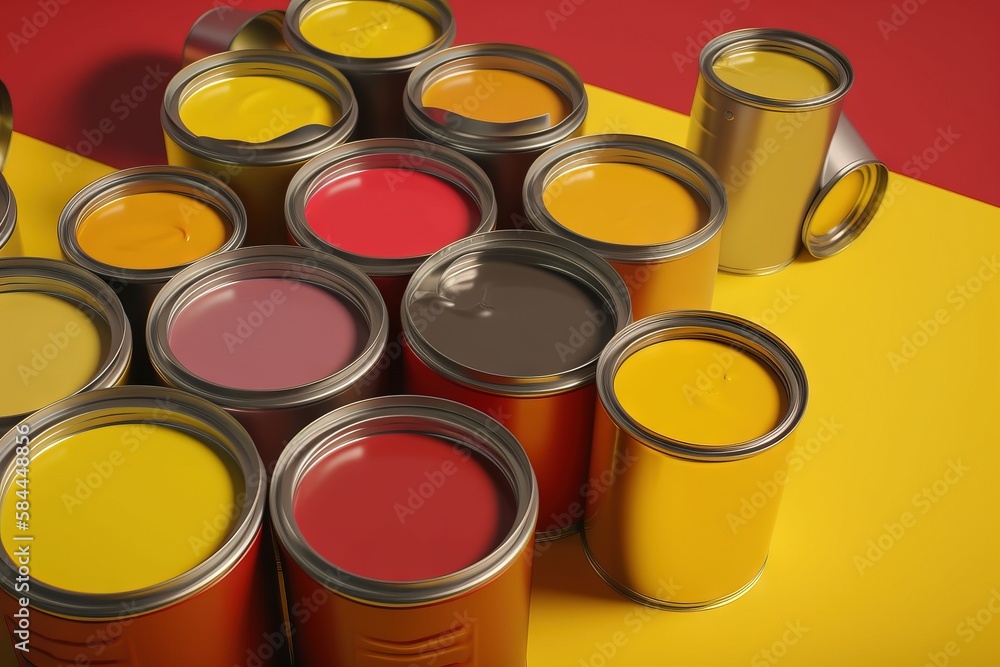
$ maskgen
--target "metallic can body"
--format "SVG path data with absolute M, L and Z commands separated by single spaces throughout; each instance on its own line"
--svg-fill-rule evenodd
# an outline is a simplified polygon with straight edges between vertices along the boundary
M 146 333 L 151 362 L 158 375 L 167 385 L 190 392 L 215 403 L 235 417 L 251 435 L 268 471 L 272 469 L 286 443 L 307 423 L 337 407 L 382 393 L 386 379 L 377 367 L 385 352 L 388 325 L 385 306 L 375 286 L 365 274 L 347 263 L 314 250 L 287 246 L 260 246 L 223 253 L 196 262 L 177 274 L 158 294 L 151 309 Z M 273 278 L 311 283 L 335 293 L 355 306 L 370 328 L 362 350 L 347 366 L 329 376 L 303 386 L 272 390 L 240 389 L 219 385 L 200 378 L 182 365 L 170 349 L 169 334 L 173 320 L 182 308 L 200 294 L 240 279 Z
M 246 245 L 283 244 L 286 238 L 283 220 L 283 204 L 286 189 L 296 171 L 309 159 L 348 140 L 353 133 L 359 113 L 348 81 L 331 67 L 294 53 L 262 50 L 241 50 L 212 55 L 190 64 L 175 75 L 168 85 L 161 110 L 161 119 L 169 164 L 188 167 L 213 175 L 234 190 L 245 206 L 248 219 Z M 295 130 L 271 140 L 254 143 L 239 141 L 223 141 L 194 135 L 180 120 L 180 106 L 193 89 L 225 78 L 255 75 L 287 78 L 321 91 L 338 105 L 341 115 L 334 125 L 321 133 L 295 136 Z
M 15 234 L 17 215 L 16 199 L 12 190 L 4 177 L 0 173 L 0 251 L 6 250 L 6 255 L 16 255 L 20 254 L 18 239 Z
M 303 36 L 299 26 L 304 15 L 329 3 L 329 0 L 292 0 L 287 9 L 284 27 L 285 38 L 293 50 L 326 63 L 338 69 L 349 81 L 356 97 L 360 111 L 356 138 L 383 138 L 407 136 L 409 127 L 401 103 L 410 73 L 425 58 L 449 46 L 454 42 L 456 31 L 454 17 L 450 7 L 444 0 L 396 0 L 393 4 L 418 12 L 436 25 L 439 36 L 424 48 L 409 54 L 393 57 L 368 58 L 331 53 L 312 44 Z M 365 35 L 365 26 L 360 26 L 357 35 Z M 373 17 L 373 23 L 377 24 L 377 19 Z
M 671 309 L 711 309 L 718 266 L 722 227 L 727 214 L 725 191 L 713 169 L 696 155 L 678 146 L 646 137 L 627 135 L 595 135 L 567 140 L 550 149 L 535 161 L 528 173 L 523 186 L 525 215 L 536 229 L 568 238 L 588 248 L 609 262 L 621 276 L 629 290 L 635 320 Z M 597 240 L 578 234 L 555 219 L 548 210 L 543 200 L 548 184 L 570 169 L 601 162 L 633 164 L 662 172 L 688 186 L 705 199 L 709 216 L 694 233 L 676 240 L 654 245 L 628 245 Z
M 117 199 L 134 194 L 157 192 L 172 193 L 187 196 L 209 206 L 227 221 L 231 228 L 231 233 L 222 246 L 212 254 L 236 249 L 243 243 L 247 229 L 246 211 L 236 194 L 221 182 L 205 173 L 181 167 L 149 166 L 121 170 L 101 178 L 82 189 L 66 205 L 60 215 L 57 232 L 61 250 L 68 260 L 100 276 L 120 298 L 131 325 L 134 351 L 131 378 L 132 384 L 152 384 L 156 378 L 148 359 L 145 331 L 150 307 L 160 288 L 185 265 L 160 269 L 132 269 L 110 265 L 90 257 L 80 246 L 77 231 L 85 219 L 98 208 Z
M 547 53 L 526 47 L 507 44 L 471 44 L 447 49 L 429 57 L 414 69 L 407 83 L 403 102 L 407 120 L 418 137 L 453 148 L 479 164 L 489 177 L 495 190 L 498 208 L 497 227 L 501 229 L 526 227 L 522 199 L 522 189 L 525 177 L 532 164 L 545 150 L 568 138 L 581 135 L 588 108 L 587 94 L 580 76 L 565 62 Z M 567 117 L 548 128 L 537 130 L 487 132 L 489 123 L 476 123 L 467 129 L 446 119 L 437 118 L 425 110 L 422 99 L 424 89 L 439 78 L 462 70 L 476 68 L 504 69 L 526 74 L 549 84 L 569 101 L 571 109 Z
M 216 551 L 198 566 L 160 585 L 136 592 L 98 595 L 69 591 L 31 580 L 30 652 L 16 654 L 31 661 L 23 665 L 60 665 L 97 664 L 150 667 L 245 664 L 249 656 L 256 656 L 259 666 L 285 667 L 288 663 L 284 647 L 264 653 L 260 650 L 272 633 L 281 633 L 281 620 L 277 617 L 276 578 L 273 558 L 269 558 L 269 538 L 262 531 L 267 482 L 260 459 L 245 431 L 221 410 L 198 398 L 169 389 L 150 387 L 123 387 L 84 393 L 51 405 L 21 422 L 35 447 L 45 447 L 46 441 L 97 425 L 132 423 L 166 424 L 198 435 L 222 457 L 231 459 L 245 490 L 231 534 Z M 0 557 L 0 607 L 9 628 L 17 627 L 14 615 L 22 606 L 17 598 L 27 595 L 15 589 L 18 568 L 5 551 Z M 11 484 L 17 429 L 0 438 L 5 484 Z
M 585 550 L 595 569 L 615 590 L 640 603 L 659 608 L 681 610 L 707 609 L 724 604 L 747 592 L 763 571 L 787 470 L 786 454 L 793 445 L 795 429 L 804 412 L 807 395 L 806 375 L 793 353 L 770 332 L 738 317 L 705 311 L 677 311 L 637 321 L 609 344 L 601 358 L 598 373 L 599 404 L 596 413 L 590 475 L 592 482 L 584 528 Z M 664 340 L 692 338 L 713 340 L 740 348 L 768 367 L 782 385 L 788 404 L 782 420 L 771 432 L 743 444 L 708 447 L 679 442 L 647 430 L 623 411 L 613 391 L 614 376 L 623 359 L 636 350 Z M 741 517 L 744 503 L 753 502 L 756 513 L 750 518 Z
M 85 306 L 95 312 L 102 319 L 102 326 L 107 328 L 108 348 L 94 376 L 79 392 L 108 388 L 125 384 L 128 380 L 133 353 L 131 329 L 128 318 L 121 302 L 112 289 L 92 273 L 66 262 L 41 258 L 1 258 L 0 263 L 0 292 L 39 292 L 60 297 Z M 0 434 L 5 433 L 28 414 L 0 415 Z M 16 326 L 16 322 L 5 322 L 3 326 Z M 4 387 L 4 391 L 15 391 L 14 387 Z
M 729 209 L 722 239 L 720 269 L 739 274 L 764 274 L 777 271 L 793 261 L 801 248 L 801 230 L 809 205 L 818 188 L 827 152 L 841 114 L 843 99 L 853 81 L 853 71 L 847 59 L 832 46 L 801 33 L 774 29 L 744 29 L 720 35 L 705 46 L 699 58 L 700 73 L 693 103 L 687 146 L 715 169 L 725 186 Z M 712 69 L 717 59 L 735 50 L 772 50 L 801 58 L 824 70 L 835 84 L 832 91 L 801 100 L 778 100 L 747 93 L 724 83 Z
M 293 440 L 276 469 L 270 497 L 272 519 L 281 544 L 296 664 L 302 667 L 325 667 L 332 664 L 365 667 L 464 665 L 471 667 L 523 667 L 526 663 L 533 530 L 537 515 L 537 487 L 526 455 L 509 431 L 486 415 L 456 403 L 422 396 L 393 396 L 363 401 L 340 409 L 309 425 Z M 369 579 L 340 570 L 312 550 L 299 531 L 291 508 L 296 486 L 310 465 L 332 448 L 372 435 L 398 429 L 448 438 L 484 453 L 510 483 L 516 507 L 511 528 L 502 542 L 479 561 L 455 573 L 432 579 L 398 582 Z
M 262 11 L 242 10 L 233 6 L 219 5 L 205 12 L 192 26 L 185 41 L 182 54 L 182 67 L 201 59 L 218 53 L 233 50 L 244 50 L 254 48 L 278 50 L 288 50 L 282 35 L 284 12 L 278 10 Z
M 436 275 L 452 263 L 467 267 L 475 263 L 480 253 L 499 250 L 536 266 L 559 267 L 601 296 L 605 316 L 612 319 L 618 332 L 631 320 L 631 308 L 626 287 L 611 266 L 581 246 L 553 235 L 530 231 L 510 230 L 483 234 L 460 241 L 431 256 L 414 275 L 404 295 L 402 313 L 404 373 L 406 392 L 442 397 L 469 405 L 493 417 L 513 432 L 527 452 L 539 484 L 539 510 L 536 540 L 552 540 L 578 531 L 584 515 L 584 502 L 593 420 L 595 358 L 564 373 L 545 378 L 490 375 L 462 366 L 429 345 L 421 334 L 420 316 L 407 308 L 410 296 L 429 287 L 421 284 L 425 277 Z

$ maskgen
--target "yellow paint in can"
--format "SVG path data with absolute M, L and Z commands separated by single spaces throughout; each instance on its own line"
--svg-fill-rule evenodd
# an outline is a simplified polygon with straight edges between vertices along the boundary
M 831 93 L 837 86 L 837 82 L 828 72 L 816 63 L 789 53 L 771 50 L 737 49 L 721 55 L 712 65 L 713 72 L 725 83 L 743 92 L 770 99 L 783 100 L 807 100 Z
M 101 369 L 108 334 L 99 326 L 103 322 L 97 315 L 66 299 L 34 291 L 0 292 L 0 377 L 0 415 L 7 416 L 29 413 L 75 393 L 89 383 Z
M 209 557 L 225 541 L 239 512 L 234 476 L 224 460 L 202 441 L 176 428 L 150 423 L 112 424 L 78 432 L 52 443 L 30 456 L 30 532 L 32 540 L 31 578 L 75 592 L 106 594 L 133 591 L 158 584 L 185 573 Z M 24 533 L 17 528 L 16 517 L 20 486 L 14 480 L 4 492 L 0 522 L 0 538 L 7 553 L 12 555 L 21 543 L 13 538 Z
M 692 444 L 721 446 L 746 442 L 770 432 L 780 423 L 787 410 L 785 392 L 772 371 L 750 353 L 711 339 L 668 339 L 639 349 L 622 362 L 614 378 L 614 391 L 625 412 L 644 427 L 664 437 Z
M 439 27 L 425 15 L 416 10 L 398 3 L 379 0 L 350 0 L 345 2 L 319 3 L 319 7 L 305 13 L 299 24 L 299 28 L 303 37 L 316 47 L 333 54 L 362 58 L 387 58 L 407 55 L 430 46 L 440 35 Z
M 549 114 L 549 126 L 553 126 L 566 118 L 572 110 L 570 100 L 555 87 L 539 79 L 517 71 L 497 69 L 467 69 L 443 76 L 429 84 L 423 91 L 421 101 L 425 107 L 440 108 L 474 120 L 499 123 L 509 123 L 525 120 L 546 114 Z
M 341 116 L 340 106 L 332 97 L 304 83 L 281 77 L 249 75 L 231 77 L 192 87 L 179 106 L 180 121 L 195 135 L 217 139 L 259 143 L 267 142 L 308 125 L 333 126 Z
M 692 234 L 708 221 L 708 204 L 692 187 L 665 173 L 636 164 L 604 162 L 575 167 L 559 175 L 547 184 L 543 192 L 543 203 L 554 219 L 571 231 L 585 237 L 605 242 L 627 245 L 650 245 L 670 242 Z

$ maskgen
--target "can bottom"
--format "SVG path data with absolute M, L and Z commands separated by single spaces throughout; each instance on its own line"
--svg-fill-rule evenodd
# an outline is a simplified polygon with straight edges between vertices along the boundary
M 786 262 L 778 265 L 762 268 L 754 268 L 750 269 L 746 268 L 725 266 L 720 263 L 719 270 L 726 273 L 738 275 L 755 276 L 761 276 L 775 273 L 785 268 L 794 262 L 795 256 Z
M 582 524 L 579 522 L 571 525 L 556 529 L 536 532 L 534 535 L 535 542 L 547 542 L 554 541 L 572 535 L 581 531 Z
M 760 578 L 766 566 L 767 557 L 759 570 L 751 580 L 733 593 L 709 601 L 688 603 L 680 602 L 673 602 L 647 596 L 631 589 L 617 581 L 601 567 L 589 548 L 586 538 L 586 534 L 584 531 L 581 535 L 584 551 L 590 563 L 599 576 L 610 586 L 623 596 L 633 601 L 648 607 L 668 611 L 702 611 L 716 608 L 732 602 L 749 591 Z

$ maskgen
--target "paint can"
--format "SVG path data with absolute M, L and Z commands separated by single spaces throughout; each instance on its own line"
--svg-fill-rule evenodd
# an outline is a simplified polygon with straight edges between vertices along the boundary
M 296 660 L 301 667 L 324 667 L 328 665 L 465 665 L 469 667 L 509 667 L 526 665 L 532 538 L 538 510 L 538 491 L 529 461 L 513 434 L 487 415 L 450 401 L 420 396 L 393 396 L 365 400 L 333 411 L 303 429 L 281 455 L 270 490 L 270 510 L 285 569 Z
M 183 68 L 168 83 L 161 112 L 168 163 L 209 173 L 231 187 L 246 207 L 248 220 L 247 245 L 278 244 L 284 243 L 283 202 L 285 191 L 295 172 L 308 160 L 350 138 L 359 113 L 350 87 L 342 75 L 331 67 L 294 53 L 262 50 L 243 50 L 211 55 Z
M 376 287 L 364 273 L 343 261 L 311 249 L 283 246 L 264 246 L 237 250 L 201 260 L 182 270 L 159 292 L 151 308 L 147 330 L 147 343 L 153 368 L 167 385 L 196 394 L 224 408 L 247 429 L 257 446 L 267 470 L 271 470 L 285 444 L 306 424 L 336 407 L 381 393 L 385 382 L 377 368 L 386 347 L 387 312 Z
M 523 211 L 522 190 L 524 179 L 533 161 L 546 150 L 561 141 L 581 134 L 588 107 L 586 91 L 579 75 L 565 62 L 540 50 L 509 44 L 472 44 L 447 49 L 430 56 L 415 68 L 408 81 L 403 101 L 408 122 L 419 137 L 453 148 L 478 163 L 492 180 L 498 203 L 498 228 L 528 227 Z
M 627 288 L 612 267 L 594 253 L 571 241 L 537 231 L 507 230 L 481 234 L 453 243 L 430 257 L 414 274 L 403 297 L 404 375 L 407 392 L 451 399 L 485 412 L 510 430 L 526 450 L 539 482 L 538 540 L 555 539 L 576 531 L 582 521 L 595 398 L 594 377 L 599 352 L 612 336 L 632 320 Z
M 61 212 L 57 227 L 60 249 L 68 260 L 100 276 L 118 295 L 129 319 L 133 336 L 133 365 L 131 376 L 133 384 L 152 384 L 156 377 L 149 363 L 145 340 L 145 328 L 152 301 L 164 284 L 182 268 L 203 257 L 238 248 L 245 238 L 247 225 L 245 208 L 233 191 L 214 177 L 188 168 L 165 166 L 145 166 L 116 171 L 86 186 L 69 201 Z
M 357 137 L 362 138 L 407 137 L 409 127 L 401 105 L 407 80 L 414 67 L 427 57 L 451 45 L 455 39 L 456 29 L 452 11 L 446 0 L 394 0 L 390 1 L 316 0 L 292 0 L 288 6 L 284 29 L 285 38 L 293 50 L 335 67 L 348 79 L 354 91 L 360 111 Z
M 5 373 L 0 383 L 0 433 L 5 432 L 29 414 L 51 403 L 77 393 L 124 384 L 127 380 L 132 351 L 132 338 L 129 322 L 120 301 L 113 291 L 95 275 L 69 263 L 43 258 L 1 258 L 0 263 L 0 319 L 4 324 L 0 337 L 0 372 Z
M 5 621 L 4 639 L 12 645 L 21 665 L 141 665 L 151 667 L 248 664 L 251 655 L 259 666 L 284 667 L 286 651 L 267 642 L 272 635 L 281 635 L 281 620 L 275 617 L 277 578 L 262 529 L 267 483 L 262 463 L 246 431 L 226 413 L 202 399 L 170 389 L 151 387 L 120 387 L 79 394 L 41 409 L 0 437 L 0 465 L 3 471 L 0 535 L 4 548 L 0 558 L 0 605 Z
M 724 188 L 713 170 L 700 157 L 674 144 L 642 136 L 613 134 L 578 137 L 561 143 L 545 152 L 532 166 L 525 179 L 523 197 L 526 216 L 536 229 L 571 239 L 606 259 L 618 272 L 629 289 L 635 319 L 674 309 L 711 309 L 718 264 L 720 232 L 727 213 Z
M 617 335 L 602 353 L 597 372 L 598 407 L 596 412 L 584 539 L 587 556 L 601 577 L 626 597 L 648 606 L 680 610 L 707 609 L 727 603 L 749 590 L 763 572 L 787 471 L 786 457 L 805 409 L 808 389 L 805 373 L 794 353 L 769 331 L 740 317 L 706 311 L 675 311 L 639 320 Z M 755 513 L 746 515 L 747 502 Z
M 816 38 L 793 31 L 755 28 L 729 32 L 713 39 L 702 50 L 699 60 L 700 73 L 692 108 L 687 146 L 712 166 L 724 183 L 728 200 L 728 213 L 722 240 L 719 268 L 734 273 L 755 275 L 776 272 L 793 261 L 801 249 L 803 221 L 819 187 L 826 157 L 840 117 L 843 98 L 853 83 L 853 70 L 847 58 L 832 46 Z
M 14 236 L 16 227 L 17 211 L 15 197 L 5 178 L 0 172 L 0 251 L 7 249 L 6 255 L 19 254 L 20 250 L 16 245 L 17 240 Z M 13 113 L 11 100 L 7 88 L 0 79 L 0 171 L 5 163 L 13 130 Z
M 375 282 L 387 306 L 390 322 L 387 355 L 391 376 L 401 383 L 401 346 L 400 309 L 403 293 L 411 275 L 430 254 L 461 238 L 493 229 L 496 218 L 496 204 L 490 180 L 476 164 L 455 151 L 432 143 L 406 139 L 377 139 L 346 143 L 311 160 L 294 176 L 286 197 L 285 214 L 290 237 L 296 244 L 332 254 L 360 268 Z
M 192 26 L 185 41 L 182 54 L 182 67 L 213 54 L 229 51 L 253 49 L 290 50 L 282 35 L 282 29 L 285 13 L 279 10 L 262 11 L 242 10 L 230 5 L 217 5 L 203 14 Z

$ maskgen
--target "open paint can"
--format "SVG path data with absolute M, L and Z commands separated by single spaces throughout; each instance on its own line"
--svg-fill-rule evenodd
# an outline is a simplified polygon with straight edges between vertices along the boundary
M 758 28 L 733 31 L 716 37 L 703 48 L 699 61 L 700 73 L 691 113 L 688 147 L 711 165 L 722 179 L 728 200 L 728 213 L 722 238 L 720 269 L 741 274 L 764 274 L 774 272 L 791 263 L 800 252 L 803 222 L 820 185 L 827 154 L 841 115 L 843 100 L 853 82 L 852 66 L 843 54 L 827 43 L 795 31 Z
M 0 606 L 6 622 L 3 635 L 24 665 L 140 665 L 151 667 L 250 664 L 285 667 L 287 652 L 282 644 L 276 649 L 267 641 L 281 630 L 274 560 L 262 531 L 267 482 L 262 463 L 246 431 L 226 413 L 206 401 L 175 390 L 151 387 L 122 387 L 82 393 L 39 410 L 0 437 L 0 542 Z
M 184 44 L 182 56 L 182 67 L 211 55 L 227 51 L 254 49 L 290 50 L 283 38 L 282 29 L 285 13 L 279 10 L 257 11 L 238 9 L 230 4 L 220 4 L 207 11 L 192 25 Z
M 365 400 L 336 410 L 303 428 L 281 455 L 270 490 L 271 523 L 281 546 L 296 662 L 299 667 L 421 665 L 462 665 L 470 667 L 522 667 L 526 664 L 532 539 L 538 508 L 538 491 L 529 461 L 514 436 L 494 419 L 463 405 L 424 396 L 394 396 Z
M 726 200 L 723 187 L 714 171 L 698 156 L 676 145 L 647 137 L 615 134 L 580 137 L 563 142 L 545 152 L 530 168 L 524 183 L 523 196 L 526 216 L 536 229 L 558 235 L 584 245 L 612 264 L 628 287 L 635 319 L 673 309 L 711 309 L 718 263 L 722 226 L 726 216 Z
M 536 231 L 510 230 L 481 234 L 457 242 L 432 255 L 413 275 L 403 298 L 404 374 L 407 392 L 452 399 L 491 415 L 511 431 L 525 448 L 539 483 L 538 539 L 553 539 L 577 531 L 582 520 L 595 399 L 594 378 L 598 356 L 606 343 L 632 320 L 627 288 L 612 267 L 594 253 L 571 241 Z
M 119 296 L 129 318 L 134 338 L 134 364 L 131 376 L 133 384 L 150 384 L 155 377 L 149 364 L 145 343 L 145 327 L 152 301 L 164 284 L 182 268 L 201 258 L 240 247 L 246 234 L 246 211 L 233 191 L 215 178 L 191 169 L 167 166 L 148 166 L 121 170 L 101 178 L 82 189 L 65 205 L 58 222 L 58 237 L 61 250 L 69 260 L 102 277 Z
M 384 378 L 372 379 L 386 347 L 387 313 L 378 290 L 364 273 L 339 259 L 310 249 L 285 246 L 263 246 L 224 253 L 199 261 L 180 272 L 162 289 L 152 305 L 147 330 L 147 343 L 153 368 L 167 385 L 194 393 L 224 408 L 240 421 L 253 438 L 268 470 L 272 469 L 284 445 L 307 423 L 339 406 L 380 393 Z
M 793 352 L 769 331 L 739 317 L 705 311 L 675 311 L 639 320 L 616 336 L 602 353 L 597 372 L 598 406 L 596 414 L 584 538 L 587 554 L 598 573 L 620 593 L 642 604 L 667 609 L 705 609 L 727 603 L 749 590 L 763 571 L 786 477 L 787 455 L 806 406 L 807 384 L 804 370 Z
M 264 50 L 240 50 L 212 55 L 186 66 L 172 78 L 166 89 L 161 113 L 168 163 L 207 172 L 233 188 L 246 207 L 248 219 L 247 245 L 278 244 L 285 242 L 283 208 L 284 194 L 295 172 L 309 159 L 349 139 L 359 114 L 350 86 L 341 74 L 329 66 L 294 53 Z
M 289 234 L 297 244 L 332 254 L 360 268 L 374 281 L 387 305 L 390 325 L 386 360 L 394 362 L 401 357 L 400 304 L 410 276 L 430 254 L 459 239 L 493 229 L 496 218 L 496 204 L 490 180 L 476 164 L 453 150 L 427 142 L 404 139 L 384 139 L 351 142 L 310 160 L 291 182 L 286 199 L 286 216 Z M 393 362 L 392 369 L 402 368 Z
M 128 319 L 120 301 L 113 291 L 95 275 L 66 262 L 40 258 L 2 258 L 0 262 L 0 356 L 0 433 L 5 432 L 30 413 L 79 392 L 116 386 L 126 382 L 132 353 L 132 336 Z
M 403 101 L 407 119 L 419 137 L 453 148 L 478 163 L 490 178 L 496 191 L 499 229 L 523 227 L 522 186 L 529 167 L 541 153 L 561 141 L 580 134 L 588 109 L 586 90 L 577 72 L 560 59 L 539 50 L 509 44 L 473 44 L 446 49 L 430 56 L 415 68 L 409 79 Z
M 403 137 L 408 135 L 408 124 L 401 104 L 409 74 L 425 58 L 451 45 L 457 33 L 451 7 L 443 0 L 293 0 L 289 3 L 284 24 L 285 39 L 294 50 L 335 67 L 346 76 L 354 91 L 359 107 L 358 136 L 362 138 Z

